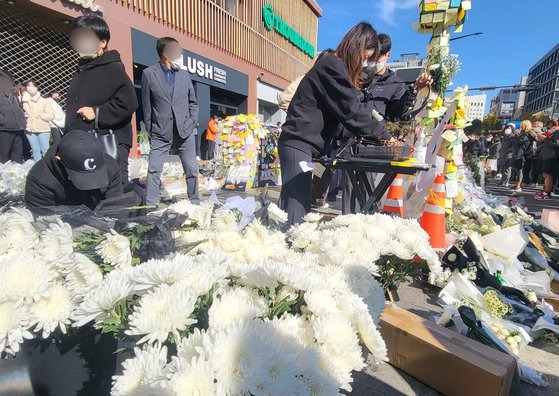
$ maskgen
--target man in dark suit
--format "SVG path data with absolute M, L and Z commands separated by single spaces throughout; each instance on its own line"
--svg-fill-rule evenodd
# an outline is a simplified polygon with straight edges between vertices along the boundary
M 199 202 L 198 179 L 198 165 L 196 155 L 196 127 L 198 120 L 198 106 L 192 82 L 187 72 L 183 68 L 183 56 L 182 49 L 179 44 L 174 38 L 166 37 L 157 40 L 157 51 L 161 62 L 144 70 L 142 78 L 142 101 L 145 125 L 151 137 L 151 150 L 149 158 L 146 205 L 156 206 L 159 201 L 162 168 L 171 148 L 177 148 L 185 172 L 189 199 L 194 202 Z

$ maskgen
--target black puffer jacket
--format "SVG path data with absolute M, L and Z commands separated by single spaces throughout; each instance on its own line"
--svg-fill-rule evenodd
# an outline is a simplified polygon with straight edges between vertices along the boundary
M 131 118 L 138 106 L 138 103 L 134 87 L 126 72 L 118 51 L 112 50 L 106 52 L 101 56 L 92 60 L 80 62 L 70 84 L 67 96 L 66 121 L 65 126 L 66 130 L 78 130 L 89 131 L 94 129 L 94 122 L 87 122 L 77 115 L 77 110 L 82 107 L 92 107 L 98 110 L 98 122 L 100 133 L 105 133 L 109 130 L 113 130 L 120 144 L 132 145 L 132 133 Z
M 22 109 L 14 95 L 10 91 L 5 93 L 0 93 L 0 131 L 15 131 L 24 130 L 26 126 L 26 120 Z

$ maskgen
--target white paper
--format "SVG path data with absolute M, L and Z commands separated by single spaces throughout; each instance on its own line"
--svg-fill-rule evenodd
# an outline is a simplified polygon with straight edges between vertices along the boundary
M 447 180 L 445 184 L 446 188 L 446 197 L 449 198 L 454 198 L 458 197 L 458 192 L 459 192 L 457 180 Z
M 312 172 L 315 175 L 319 178 L 323 178 L 322 177 L 326 169 L 326 167 L 319 163 L 314 163 L 314 168 Z
M 315 164 L 311 162 L 304 161 L 300 161 L 299 164 L 303 172 L 309 172 L 314 170 L 315 168 Z

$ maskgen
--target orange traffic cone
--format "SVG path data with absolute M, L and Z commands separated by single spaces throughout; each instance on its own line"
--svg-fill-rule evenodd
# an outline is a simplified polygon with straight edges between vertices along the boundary
M 389 188 L 386 200 L 382 211 L 385 213 L 392 213 L 402 217 L 404 212 L 403 205 L 403 181 L 402 177 L 399 173 L 394 180 Z
M 426 207 L 420 221 L 421 227 L 429 234 L 431 246 L 435 249 L 443 249 L 446 247 L 445 238 L 445 178 L 443 174 L 439 174 L 436 178 L 433 186 L 429 191 Z

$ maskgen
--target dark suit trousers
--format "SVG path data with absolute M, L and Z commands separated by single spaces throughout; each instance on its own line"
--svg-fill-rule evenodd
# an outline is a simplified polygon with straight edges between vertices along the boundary
M 24 138 L 24 131 L 0 131 L 0 163 L 4 163 L 10 161 L 19 163 L 23 163 L 24 161 L 23 145 Z
M 173 137 L 172 141 L 168 141 L 164 138 L 157 135 L 152 135 L 151 142 L 151 150 L 149 156 L 146 204 L 150 206 L 158 205 L 161 185 L 161 175 L 165 161 L 169 154 L 170 148 L 177 148 L 186 178 L 187 189 L 189 199 L 195 203 L 199 203 L 198 172 L 198 165 L 196 157 L 196 136 L 193 132 L 186 138 L 179 137 L 176 126 L 174 126 Z

